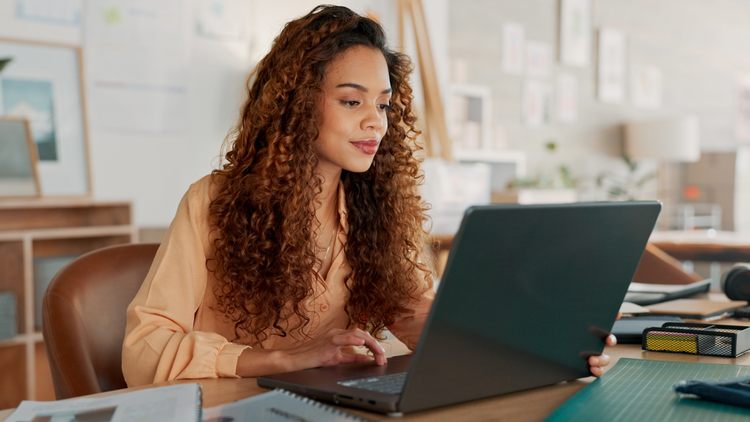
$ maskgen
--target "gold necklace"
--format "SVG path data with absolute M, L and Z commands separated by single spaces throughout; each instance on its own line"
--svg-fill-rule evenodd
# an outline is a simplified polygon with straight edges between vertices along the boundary
M 324 232 L 327 225 L 335 213 L 335 203 L 334 206 L 332 208 L 332 212 L 328 217 L 325 222 L 325 223 L 320 231 L 321 233 Z
M 334 224 L 333 229 L 332 236 L 331 234 L 331 239 L 325 253 L 322 263 L 325 263 L 325 261 L 328 255 L 329 251 L 335 242 L 334 243 L 337 226 L 337 224 Z
M 332 212 L 328 217 L 323 227 L 320 231 L 321 235 L 325 230 L 327 226 L 327 225 L 331 219 L 336 213 L 337 203 L 339 201 L 335 200 L 337 201 L 333 204 L 332 211 Z M 332 241 L 329 241 L 329 244 L 327 248 L 326 247 L 326 252 L 322 261 L 321 264 L 325 261 L 330 250 Z M 336 226 L 336 224 L 334 224 L 334 230 L 332 234 L 332 239 L 335 234 Z M 316 247 L 318 246 L 317 242 L 315 242 Z

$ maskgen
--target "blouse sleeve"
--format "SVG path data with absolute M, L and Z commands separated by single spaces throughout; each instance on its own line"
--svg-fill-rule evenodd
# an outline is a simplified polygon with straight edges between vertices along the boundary
M 415 349 L 431 307 L 435 296 L 434 286 L 431 278 L 419 284 L 421 293 L 405 307 L 401 309 L 393 324 L 388 327 L 389 331 L 412 351 Z
M 207 283 L 206 254 L 205 246 L 209 241 L 208 219 L 209 189 L 210 181 L 202 180 L 193 185 L 181 200 L 175 217 L 158 251 L 148 274 L 136 296 L 127 309 L 127 324 L 122 356 L 122 371 L 129 387 L 175 379 L 198 378 L 236 377 L 236 365 L 239 356 L 247 346 L 230 343 L 227 339 L 216 333 L 193 331 L 194 316 L 202 300 Z

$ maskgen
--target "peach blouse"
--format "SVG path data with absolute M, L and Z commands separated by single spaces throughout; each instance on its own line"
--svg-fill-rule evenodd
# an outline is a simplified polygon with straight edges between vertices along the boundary
M 182 199 L 173 220 L 144 282 L 127 311 L 127 327 L 123 346 L 122 367 L 126 382 L 130 387 L 176 379 L 235 377 L 238 357 L 251 341 L 247 335 L 234 340 L 234 325 L 223 313 L 213 311 L 217 302 L 213 290 L 217 282 L 213 274 L 206 269 L 206 259 L 214 255 L 208 209 L 218 189 L 210 174 L 193 184 Z M 352 271 L 343 250 L 347 238 L 348 228 L 343 188 L 339 187 L 338 195 L 340 226 L 333 248 L 333 262 L 325 280 L 318 275 L 313 295 L 308 302 L 307 315 L 312 319 L 305 332 L 312 338 L 333 328 L 346 328 L 348 320 L 344 309 L 348 299 L 348 291 L 345 286 Z M 413 351 L 434 297 L 434 290 L 432 284 L 423 282 L 419 298 L 400 311 L 394 324 L 387 328 Z M 262 347 L 269 349 L 293 348 L 304 341 L 294 336 L 283 337 L 270 335 Z

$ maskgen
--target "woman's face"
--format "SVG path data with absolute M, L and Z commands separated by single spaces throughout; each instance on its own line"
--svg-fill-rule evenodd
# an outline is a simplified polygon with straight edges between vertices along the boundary
M 391 95 L 391 89 L 386 61 L 381 51 L 364 46 L 355 46 L 341 53 L 328 64 L 322 88 L 323 93 L 320 105 L 322 120 L 320 125 L 318 139 L 313 143 L 319 163 L 318 169 L 322 175 L 336 176 L 343 169 L 353 172 L 366 172 L 370 167 L 381 140 L 386 132 L 388 124 L 386 114 Z

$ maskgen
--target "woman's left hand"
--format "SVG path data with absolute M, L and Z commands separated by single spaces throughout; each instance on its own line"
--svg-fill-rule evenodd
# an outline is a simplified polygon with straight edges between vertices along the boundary
M 610 362 L 610 357 L 605 354 L 601 354 L 603 355 L 589 357 L 588 361 L 592 375 L 598 377 L 602 375 L 604 371 L 603 371 L 602 367 L 607 366 Z M 617 344 L 617 341 L 614 335 L 611 334 L 606 337 L 605 342 L 606 346 L 613 346 Z M 616 320 L 619 320 L 622 314 L 619 311 Z
M 592 375 L 598 377 L 602 375 L 604 371 L 603 371 L 602 367 L 607 366 L 610 362 L 610 357 L 605 354 L 601 354 L 603 355 L 589 357 L 588 361 Z M 606 346 L 613 346 L 617 343 L 615 335 L 610 334 L 605 341 Z

